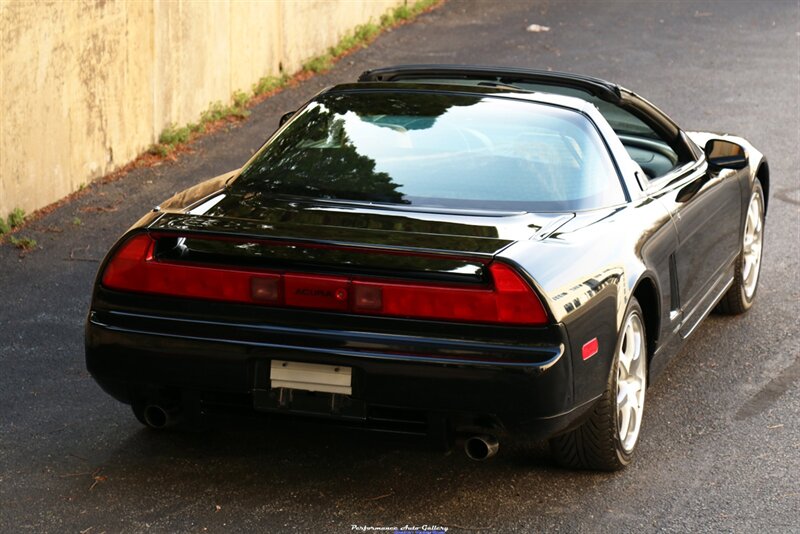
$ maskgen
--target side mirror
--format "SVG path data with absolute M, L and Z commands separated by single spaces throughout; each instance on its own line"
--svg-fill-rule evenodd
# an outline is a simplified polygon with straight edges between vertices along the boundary
M 279 123 L 279 127 L 283 126 L 295 113 L 295 111 L 289 111 L 291 112 L 284 113 L 280 118 Z
M 716 170 L 723 169 L 742 169 L 746 167 L 748 162 L 744 147 L 736 143 L 720 139 L 710 139 L 705 146 L 705 152 L 709 167 Z

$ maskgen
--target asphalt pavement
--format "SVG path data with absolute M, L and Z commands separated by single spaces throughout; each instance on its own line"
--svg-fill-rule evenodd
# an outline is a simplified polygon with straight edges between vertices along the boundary
M 21 235 L 37 239 L 37 249 L 24 255 L 7 243 L 0 247 L 0 532 L 356 532 L 355 527 L 447 526 L 451 532 L 800 532 L 800 349 L 800 155 L 800 5 L 799 1 L 661 2 L 586 1 L 480 2 L 450 0 L 442 7 L 384 35 L 367 48 L 346 57 L 331 70 L 258 105 L 246 122 L 202 139 L 176 161 L 132 172 L 116 182 L 92 185 L 86 194 L 27 226 Z M 152 206 L 185 187 L 241 165 L 276 127 L 280 114 L 295 108 L 326 85 L 353 80 L 365 69 L 397 63 L 473 63 L 549 68 L 593 75 L 618 82 L 653 101 L 686 129 L 723 131 L 747 137 L 769 157 L 772 183 L 762 277 L 755 307 L 743 317 L 708 317 L 649 393 L 640 445 L 633 465 L 619 473 L 570 472 L 554 467 L 543 444 L 505 445 L 490 462 L 472 463 L 459 451 L 442 453 L 421 440 L 298 425 L 228 424 L 201 432 L 157 433 L 142 428 L 128 409 L 103 393 L 84 369 L 82 331 L 97 263 L 118 236 Z M 525 31 L 532 24 L 549 27 L 549 31 Z

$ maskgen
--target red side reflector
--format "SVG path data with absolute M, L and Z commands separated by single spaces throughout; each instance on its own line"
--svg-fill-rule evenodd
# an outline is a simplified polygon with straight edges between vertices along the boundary
M 415 283 L 369 278 L 338 277 L 313 274 L 279 273 L 157 260 L 154 256 L 155 242 L 148 234 L 140 234 L 131 238 L 120 247 L 108 263 L 102 276 L 102 284 L 109 289 L 173 296 L 337 311 L 364 314 L 451 321 L 516 325 L 547 325 L 547 314 L 539 298 L 527 282 L 509 265 L 498 262 L 488 264 L 492 284 L 483 285 Z M 588 357 L 584 346 L 584 359 Z
M 593 356 L 597 354 L 599 350 L 599 344 L 597 338 L 593 338 L 593 339 L 584 344 L 582 348 L 582 359 L 586 360 Z

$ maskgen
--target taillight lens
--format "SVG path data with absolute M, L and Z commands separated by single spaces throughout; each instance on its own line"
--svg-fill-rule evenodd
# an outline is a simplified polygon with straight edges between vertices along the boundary
M 271 304 L 280 304 L 280 286 L 281 278 L 280 274 L 244 270 L 212 267 L 201 265 L 160 262 L 154 259 L 155 242 L 148 234 L 140 234 L 126 241 L 108 264 L 102 278 L 102 285 L 111 289 L 155 294 L 249 303 L 253 302 Z M 271 282 L 273 290 L 267 289 Z
M 492 288 L 476 288 L 460 286 L 448 286 L 401 283 L 389 281 L 377 281 L 353 280 L 352 284 L 355 292 L 354 311 L 362 313 L 461 321 L 516 324 L 546 324 L 547 318 L 543 306 L 528 284 L 508 265 L 494 261 L 489 267 L 494 283 Z
M 493 283 L 491 287 L 413 283 L 356 277 L 339 277 L 302 273 L 280 273 L 164 261 L 157 261 L 154 256 L 155 241 L 148 234 L 139 234 L 126 241 L 117 251 L 107 265 L 102 277 L 102 286 L 115 290 L 225 301 L 337 311 L 371 315 L 379 315 L 450 321 L 520 325 L 542 325 L 547 323 L 547 315 L 541 301 L 526 281 L 509 265 L 499 262 L 488 264 Z

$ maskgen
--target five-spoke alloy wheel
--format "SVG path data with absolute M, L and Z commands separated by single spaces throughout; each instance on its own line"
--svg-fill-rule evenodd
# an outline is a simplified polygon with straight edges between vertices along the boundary
M 740 255 L 735 268 L 733 284 L 720 301 L 717 310 L 723 313 L 732 314 L 742 314 L 752 306 L 757 290 L 763 250 L 765 206 L 763 188 L 757 177 L 754 182 L 745 218 Z
M 621 469 L 630 463 L 641 430 L 647 381 L 647 342 L 642 310 L 637 300 L 632 298 L 623 322 L 617 342 L 611 371 L 606 390 L 596 404 L 587 419 L 577 428 L 550 440 L 552 454 L 557 462 L 564 467 L 613 471 Z
M 641 426 L 645 398 L 646 376 L 646 351 L 644 327 L 639 313 L 630 313 L 622 331 L 622 340 L 618 355 L 616 389 L 617 426 L 620 445 L 625 452 L 631 453 L 636 444 Z

